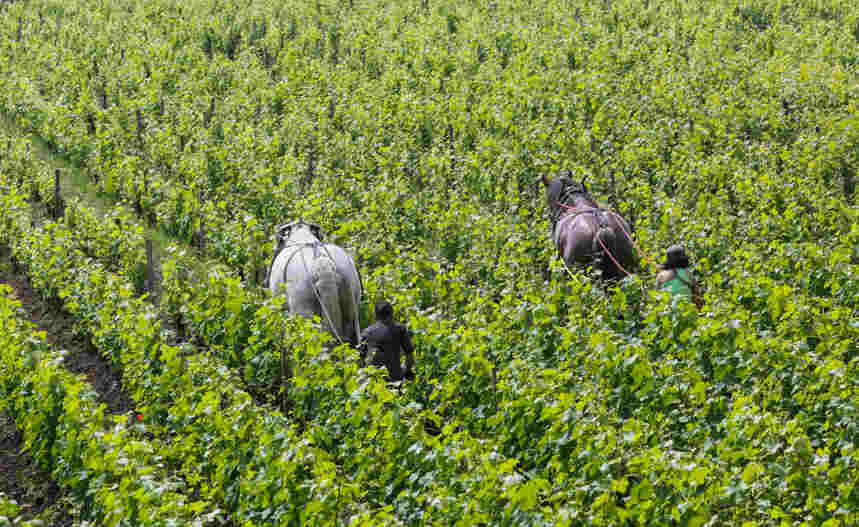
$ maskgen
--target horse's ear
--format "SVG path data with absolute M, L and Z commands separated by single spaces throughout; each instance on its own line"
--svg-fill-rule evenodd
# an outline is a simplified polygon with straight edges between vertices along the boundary
M 548 187 L 551 183 L 551 180 L 546 173 L 543 173 L 541 177 L 541 180 L 544 185 L 544 186 Z

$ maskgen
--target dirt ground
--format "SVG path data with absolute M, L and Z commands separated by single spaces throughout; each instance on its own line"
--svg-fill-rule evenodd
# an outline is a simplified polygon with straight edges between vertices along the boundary
M 99 396 L 110 414 L 124 414 L 133 410 L 133 401 L 122 391 L 121 374 L 99 355 L 87 338 L 75 334 L 73 318 L 50 303 L 43 301 L 32 288 L 25 273 L 12 262 L 7 248 L 0 246 L 0 283 L 11 286 L 27 317 L 40 329 L 46 331 L 47 339 L 55 348 L 68 350 L 64 363 L 69 371 L 82 374 Z M 50 474 L 38 467 L 30 456 L 22 450 L 22 438 L 10 415 L 0 414 L 0 491 L 21 505 L 21 519 L 28 519 L 38 515 L 52 525 L 61 526 L 70 526 L 74 524 L 72 510 L 64 493 L 51 478 Z
M 19 505 L 20 520 L 29 520 L 38 515 L 44 520 L 49 521 L 51 526 L 74 526 L 74 517 L 72 511 L 64 501 L 64 493 L 51 478 L 49 473 L 37 466 L 29 455 L 22 451 L 23 445 L 22 438 L 13 421 L 7 414 L 0 413 L 0 491 Z
M 53 347 L 68 351 L 63 364 L 69 371 L 82 374 L 100 396 L 100 401 L 106 405 L 107 412 L 111 414 L 123 414 L 134 409 L 133 401 L 122 391 L 121 373 L 115 370 L 106 360 L 102 358 L 86 337 L 75 334 L 75 325 L 72 316 L 59 309 L 50 302 L 44 302 L 31 286 L 28 278 L 21 269 L 16 269 L 10 259 L 8 250 L 0 247 L 0 282 L 11 286 L 16 296 L 30 320 L 40 329 L 46 332 L 46 338 Z

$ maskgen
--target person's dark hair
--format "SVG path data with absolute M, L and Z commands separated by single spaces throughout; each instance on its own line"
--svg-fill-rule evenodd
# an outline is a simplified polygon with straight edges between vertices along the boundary
M 376 303 L 375 310 L 375 315 L 377 320 L 383 320 L 391 318 L 393 315 L 393 308 L 391 304 L 387 301 L 380 301 Z
M 670 246 L 666 253 L 666 261 L 663 265 L 664 269 L 669 269 L 686 268 L 690 265 L 689 260 L 682 246 L 678 245 Z

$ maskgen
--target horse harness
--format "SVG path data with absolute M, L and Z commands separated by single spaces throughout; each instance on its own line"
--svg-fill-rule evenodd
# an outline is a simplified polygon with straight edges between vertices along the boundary
M 607 228 L 613 231 L 608 222 L 607 215 L 609 213 L 617 215 L 614 211 L 595 207 L 586 210 L 578 211 L 569 216 L 563 216 L 563 209 L 569 210 L 575 208 L 565 203 L 574 195 L 583 193 L 586 197 L 590 197 L 588 193 L 572 189 L 568 187 L 561 194 L 555 203 L 556 207 L 552 214 L 552 235 L 554 236 L 557 225 L 563 218 L 568 218 L 572 220 L 581 215 L 588 214 L 592 214 L 596 217 L 598 224 L 598 229 L 593 238 L 591 252 L 593 258 L 599 259 L 604 254 L 609 257 L 618 269 L 628 275 L 630 274 L 614 257 L 608 247 L 606 247 L 600 238 L 600 231 Z M 622 230 L 627 237 L 631 240 L 633 240 L 623 227 L 622 223 L 618 222 Z M 558 247 L 560 257 L 560 244 Z
M 291 243 L 283 247 L 280 252 L 289 248 L 296 248 L 287 260 L 283 270 L 286 274 L 292 259 L 296 254 L 301 253 L 302 262 L 306 273 L 310 276 L 310 272 L 304 254 L 301 249 L 307 247 L 312 247 L 314 260 L 318 258 L 320 253 L 319 249 L 324 250 L 326 256 L 334 263 L 334 259 L 323 242 L 317 240 L 315 241 Z M 314 281 L 310 280 L 313 291 L 328 324 L 340 344 L 344 344 L 343 340 L 340 336 L 324 303 Z
M 569 219 L 572 220 L 581 215 L 588 214 L 593 214 L 596 218 L 598 222 L 600 228 L 609 227 L 608 220 L 607 222 L 606 212 L 612 212 L 605 209 L 596 208 L 580 211 L 579 211 L 569 216 Z M 557 224 L 558 220 L 559 222 L 561 218 L 560 216 L 554 223 L 553 226 Z M 565 219 L 568 216 L 564 216 Z
M 575 208 L 567 204 L 577 194 L 583 195 L 586 198 L 594 201 L 588 192 L 577 189 L 571 186 L 567 186 L 560 194 L 555 204 L 557 208 L 552 214 L 552 227 L 553 233 L 557 224 L 562 218 L 565 209 L 568 210 Z M 598 207 L 576 212 L 570 217 L 571 220 L 580 215 L 587 214 L 594 214 L 597 218 L 600 228 L 607 227 L 608 223 L 605 214 L 606 210 Z
M 572 207 L 561 201 L 556 202 L 557 207 L 557 211 L 553 213 L 552 224 L 552 233 L 554 233 L 558 223 L 563 219 L 567 219 L 572 221 L 579 216 L 587 214 L 594 215 L 598 223 L 598 229 L 610 228 L 607 217 L 607 213 L 613 213 L 611 211 L 597 207 L 592 208 L 575 212 L 571 215 L 563 215 L 563 211 L 566 207 L 567 211 Z M 568 193 L 569 194 L 561 197 L 566 201 L 572 193 Z M 595 247 L 594 252 L 600 252 Z

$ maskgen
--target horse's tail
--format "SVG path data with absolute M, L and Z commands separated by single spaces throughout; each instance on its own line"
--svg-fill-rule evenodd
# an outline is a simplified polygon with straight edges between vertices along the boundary
M 333 334 L 342 341 L 347 340 L 343 326 L 343 316 L 340 299 L 341 285 L 344 281 L 332 259 L 326 256 L 315 259 L 311 265 L 311 274 L 313 282 L 313 286 L 316 290 L 322 313 L 323 320 Z
M 360 314 L 359 312 L 360 300 L 363 290 L 363 284 L 359 270 L 355 266 L 355 275 L 357 278 L 357 283 L 352 284 L 349 288 L 350 295 L 348 300 L 352 308 L 352 319 L 354 334 L 351 340 L 353 341 L 353 345 L 357 347 L 360 341 L 361 334 L 360 323 Z M 344 332 L 348 329 L 344 327 Z

